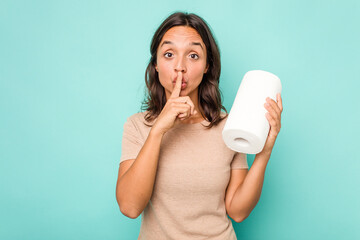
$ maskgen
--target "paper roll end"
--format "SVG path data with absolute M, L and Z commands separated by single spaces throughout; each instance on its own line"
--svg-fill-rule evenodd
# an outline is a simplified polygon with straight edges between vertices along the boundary
M 234 140 L 235 144 L 242 148 L 246 148 L 250 147 L 250 145 L 249 141 L 243 138 L 237 137 L 239 138 L 235 138 Z
M 260 152 L 263 148 L 265 142 L 255 135 L 248 133 L 246 133 L 240 130 L 230 129 L 224 129 L 222 133 L 223 140 L 227 147 L 234 151 L 249 154 L 256 154 Z

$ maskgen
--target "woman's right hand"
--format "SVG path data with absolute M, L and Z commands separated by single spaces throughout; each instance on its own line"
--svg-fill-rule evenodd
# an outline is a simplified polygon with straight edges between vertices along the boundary
M 189 96 L 180 97 L 181 88 L 182 82 L 182 72 L 178 72 L 178 74 L 174 89 L 173 90 L 170 97 L 167 101 L 165 105 L 152 128 L 152 131 L 156 131 L 157 133 L 164 134 L 176 124 L 183 120 L 188 118 L 197 113 L 194 105 Z

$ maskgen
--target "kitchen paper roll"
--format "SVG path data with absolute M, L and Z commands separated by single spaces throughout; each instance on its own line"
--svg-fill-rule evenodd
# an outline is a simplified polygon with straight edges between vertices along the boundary
M 232 107 L 222 132 L 222 136 L 225 143 L 229 148 L 235 151 L 244 153 L 253 154 L 259 153 L 263 148 L 269 132 L 270 125 L 265 115 L 267 111 L 264 106 L 267 97 L 269 97 L 276 101 L 276 97 L 277 93 L 281 93 L 282 88 L 280 80 L 277 76 L 269 72 L 258 70 L 254 70 L 246 73 L 244 76 L 239 88 Z

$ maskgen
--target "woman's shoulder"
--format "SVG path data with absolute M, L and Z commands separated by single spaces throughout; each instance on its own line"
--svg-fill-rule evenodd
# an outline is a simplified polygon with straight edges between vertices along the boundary
M 127 121 L 132 123 L 138 126 L 147 126 L 153 122 L 151 121 L 147 121 L 145 118 L 149 111 L 144 111 L 142 112 L 138 112 L 131 115 L 127 118 Z
M 223 111 L 221 111 L 220 115 L 223 119 L 223 117 L 227 117 L 228 115 L 229 114 Z
M 228 116 L 229 116 L 229 114 L 223 111 L 221 111 L 220 116 L 221 120 L 220 123 L 225 124 L 226 121 Z
M 144 118 L 148 111 L 144 111 L 142 112 L 138 112 L 131 115 L 127 117 L 127 120 L 129 120 L 137 122 L 143 119 L 144 119 Z

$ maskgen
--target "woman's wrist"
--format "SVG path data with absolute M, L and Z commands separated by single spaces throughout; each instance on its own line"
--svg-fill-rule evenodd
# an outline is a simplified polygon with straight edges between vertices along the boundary
M 259 161 L 263 161 L 268 162 L 270 158 L 271 154 L 272 151 L 261 151 L 260 153 L 256 154 L 255 158 L 258 159 L 262 159 Z
M 151 134 L 151 136 L 158 137 L 164 137 L 162 136 L 166 133 L 161 131 L 160 131 L 157 129 L 153 127 L 152 128 L 149 133 L 149 137 Z

